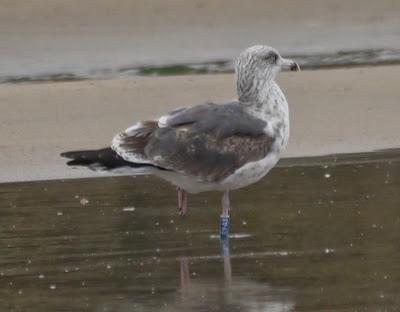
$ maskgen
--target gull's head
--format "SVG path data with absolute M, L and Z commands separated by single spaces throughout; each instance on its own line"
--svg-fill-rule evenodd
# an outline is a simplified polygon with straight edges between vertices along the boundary
M 269 82 L 274 80 L 278 72 L 282 70 L 287 70 L 296 71 L 300 70 L 299 65 L 294 61 L 281 57 L 277 50 L 267 46 L 261 45 L 256 45 L 244 50 L 237 59 L 235 68 L 237 85 L 239 95 L 243 91 L 257 85 L 261 86 L 269 83 Z
M 271 47 L 262 45 L 257 45 L 249 48 L 243 51 L 239 56 L 236 63 L 236 72 L 250 71 L 255 72 L 262 74 L 270 78 L 274 78 L 279 71 L 284 70 L 299 71 L 300 69 L 298 64 L 294 61 L 281 57 L 278 51 Z

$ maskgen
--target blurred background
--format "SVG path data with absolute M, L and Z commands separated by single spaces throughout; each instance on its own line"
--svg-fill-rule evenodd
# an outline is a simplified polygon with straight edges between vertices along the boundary
M 400 34 L 400 2 L 395 0 L 352 0 L 348 1 L 330 0 L 325 1 L 305 0 L 294 2 L 289 0 L 249 1 L 224 0 L 214 1 L 201 0 L 193 1 L 176 0 L 164 1 L 160 0 L 142 1 L 116 0 L 56 1 L 44 0 L 27 1 L 19 0 L 2 0 L 0 4 L 0 57 L 0 80 L 53 78 L 81 78 L 91 76 L 108 76 L 118 74 L 135 74 L 137 67 L 159 66 L 175 64 L 186 65 L 232 61 L 245 47 L 261 43 L 276 47 L 282 54 L 297 56 L 301 64 L 311 66 L 360 63 L 399 62 Z M 216 68 L 204 66 L 204 70 Z

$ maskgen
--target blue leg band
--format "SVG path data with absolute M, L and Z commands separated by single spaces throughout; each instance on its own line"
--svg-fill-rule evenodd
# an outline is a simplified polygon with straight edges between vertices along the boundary
M 221 214 L 220 219 L 220 237 L 223 238 L 229 237 L 229 233 L 230 221 L 229 216 L 222 216 Z

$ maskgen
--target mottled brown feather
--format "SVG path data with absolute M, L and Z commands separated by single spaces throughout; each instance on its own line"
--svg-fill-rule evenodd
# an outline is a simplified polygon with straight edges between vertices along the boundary
M 275 139 L 265 134 L 264 129 L 267 123 L 246 113 L 238 102 L 221 105 L 213 104 L 207 104 L 179 111 L 168 118 L 167 126 L 160 128 L 155 121 L 149 121 L 141 122 L 143 127 L 139 128 L 128 134 L 122 134 L 120 147 L 124 152 L 129 154 L 133 153 L 159 167 L 178 172 L 185 175 L 192 176 L 203 182 L 219 182 L 247 163 L 259 160 L 267 156 Z

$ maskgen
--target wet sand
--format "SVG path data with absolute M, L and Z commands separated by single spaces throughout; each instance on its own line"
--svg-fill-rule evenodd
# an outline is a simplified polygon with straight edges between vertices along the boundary
M 313 0 L 294 1 L 290 0 L 251 1 L 229 0 L 205 0 L 195 1 L 173 0 L 130 1 L 122 0 L 111 1 L 103 0 L 70 1 L 52 0 L 13 0 L 0 2 L 0 76 L 18 77 L 42 74 L 73 73 L 82 74 L 94 69 L 111 69 L 128 66 L 199 62 L 220 59 L 233 59 L 242 50 L 250 45 L 262 43 L 277 47 L 283 54 L 307 54 L 369 49 L 400 48 L 400 2 L 396 0 L 352 0 L 348 1 L 334 0 L 323 1 Z
M 60 152 L 69 150 L 99 148 L 109 145 L 113 135 L 140 119 L 158 116 L 176 107 L 203 103 L 208 100 L 223 101 L 235 97 L 233 75 L 201 75 L 173 77 L 142 77 L 112 80 L 33 84 L 9 84 L 0 86 L 0 182 L 99 176 L 85 169 L 73 169 L 65 167 L 65 160 L 58 156 Z M 291 157 L 358 152 L 400 147 L 398 115 L 400 117 L 400 90 L 398 86 L 400 79 L 400 65 L 379 67 L 314 71 L 295 73 L 282 73 L 278 80 L 288 99 L 291 112 L 291 137 L 285 157 Z

